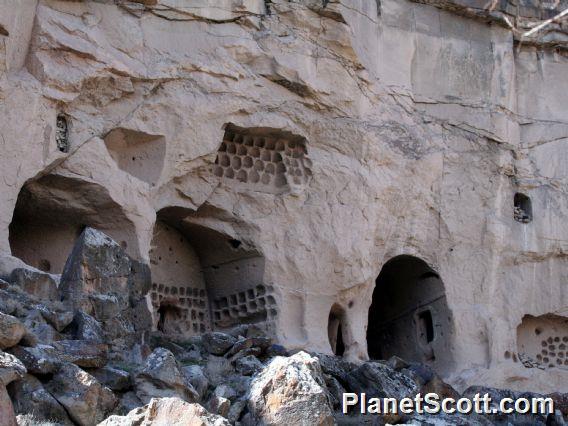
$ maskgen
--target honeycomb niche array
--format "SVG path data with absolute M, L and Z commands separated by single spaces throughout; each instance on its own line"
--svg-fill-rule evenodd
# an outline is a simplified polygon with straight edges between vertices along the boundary
M 545 369 L 552 368 L 559 368 L 568 370 L 568 318 L 552 314 L 537 317 L 526 315 L 517 329 L 517 341 L 519 358 L 525 367 Z
M 241 128 L 228 123 L 213 168 L 214 175 L 233 184 L 268 193 L 283 193 L 294 187 L 300 187 L 309 183 L 312 176 L 312 164 L 307 155 L 307 143 L 305 138 L 290 133 L 264 128 Z

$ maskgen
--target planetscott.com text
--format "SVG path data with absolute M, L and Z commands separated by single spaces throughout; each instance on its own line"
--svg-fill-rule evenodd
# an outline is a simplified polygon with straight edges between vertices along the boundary
M 546 415 L 554 412 L 554 404 L 551 398 L 538 397 L 513 399 L 508 397 L 494 402 L 489 394 L 476 394 L 471 398 L 442 398 L 436 393 L 417 394 L 413 399 L 409 397 L 400 399 L 392 398 L 383 398 L 369 397 L 364 393 L 343 393 L 342 408 L 344 414 L 356 410 L 363 414 L 437 414 L 442 413 L 451 414 L 455 413 L 464 414 L 474 413 L 479 414 L 511 414 L 515 413 L 522 414 L 541 414 Z

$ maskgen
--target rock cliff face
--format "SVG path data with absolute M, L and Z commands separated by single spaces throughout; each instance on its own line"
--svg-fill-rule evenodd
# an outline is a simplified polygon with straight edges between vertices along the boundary
M 19 339 L 69 341 L 56 334 L 70 326 L 77 340 L 119 340 L 122 348 L 142 344 L 148 329 L 186 338 L 251 323 L 286 347 L 340 355 L 353 362 L 397 356 L 432 366 L 460 391 L 473 384 L 543 392 L 568 391 L 567 179 L 568 165 L 568 35 L 565 22 L 557 21 L 525 38 L 522 33 L 568 8 L 566 1 L 384 0 L 191 0 L 117 1 L 0 0 L 0 278 L 40 297 L 60 291 L 66 318 L 47 312 L 55 328 L 27 315 L 25 327 L 13 321 Z M 102 259 L 74 244 L 94 227 L 116 240 Z M 78 387 L 93 380 L 71 368 L 58 374 L 77 378 Z M 97 390 L 94 394 L 107 414 L 115 402 Z M 254 363 L 243 361 L 242 368 L 255 370 Z M 98 264 L 111 274 L 101 278 Z

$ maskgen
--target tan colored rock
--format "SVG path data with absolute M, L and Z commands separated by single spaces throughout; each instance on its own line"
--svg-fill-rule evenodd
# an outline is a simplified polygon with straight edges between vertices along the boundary
M 6 315 L 0 312 L 0 349 L 4 349 L 9 348 L 16 345 L 22 338 L 26 333 L 26 329 L 24 325 L 16 318 L 10 315 Z
M 73 364 L 63 364 L 46 386 L 49 392 L 66 410 L 72 420 L 78 424 L 84 426 L 95 425 L 107 417 L 117 404 L 118 401 L 110 389 L 104 387 L 92 376 Z
M 184 374 L 179 364 L 172 353 L 168 350 L 163 348 L 156 348 L 148 358 L 144 367 L 135 377 L 136 394 L 144 403 L 149 403 L 152 398 L 171 397 L 177 397 L 189 402 L 196 401 L 199 397 L 188 378 Z
M 276 357 L 270 363 L 252 382 L 248 402 L 250 412 L 257 423 L 269 425 L 294 424 L 333 425 L 334 421 L 330 404 L 320 366 L 317 360 L 304 352 L 300 352 L 289 358 Z
M 0 426 L 17 426 L 16 415 L 15 417 L 13 405 L 4 385 L 0 383 L 0 413 L 2 414 L 0 417 Z
M 111 416 L 97 426 L 131 426 L 138 425 L 142 426 L 157 425 L 220 426 L 228 426 L 230 423 L 222 417 L 208 412 L 207 410 L 198 404 L 186 402 L 178 398 L 154 398 L 146 406 L 135 409 L 130 412 L 125 416 Z
M 153 282 L 136 290 L 140 321 L 113 317 L 116 307 L 131 309 L 124 301 L 79 296 L 64 283 L 61 289 L 88 311 L 106 317 L 105 332 L 116 332 L 126 348 L 136 324 L 147 324 L 167 334 L 184 338 L 254 322 L 285 348 L 334 353 L 354 362 L 397 355 L 409 362 L 427 363 L 458 391 L 477 384 L 544 392 L 567 391 L 568 373 L 556 350 L 554 362 L 540 362 L 533 319 L 546 326 L 541 333 L 554 339 L 568 317 L 565 285 L 568 198 L 565 194 L 568 150 L 566 26 L 563 20 L 519 42 L 520 34 L 535 22 L 561 12 L 552 2 L 501 1 L 492 8 L 476 0 L 291 1 L 229 0 L 110 2 L 28 0 L 0 4 L 0 69 L 0 279 L 7 279 L 15 268 L 30 266 L 60 275 L 79 234 L 87 227 L 103 231 L 135 261 L 149 265 Z M 79 287 L 88 293 L 98 285 L 85 274 Z M 135 284 L 117 278 L 108 287 L 132 288 Z M 520 31 L 511 32 L 507 20 Z

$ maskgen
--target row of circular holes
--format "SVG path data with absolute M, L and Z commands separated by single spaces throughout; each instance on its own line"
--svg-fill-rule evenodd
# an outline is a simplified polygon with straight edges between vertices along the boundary
M 229 142 L 233 142 L 237 144 L 241 144 L 247 146 L 251 146 L 279 151 L 283 151 L 286 147 L 290 149 L 296 149 L 305 150 L 305 145 L 301 142 L 289 141 L 285 139 L 281 139 L 275 140 L 275 139 L 249 135 L 226 133 L 224 137 L 224 141 Z
M 218 166 L 214 169 L 214 174 L 219 177 L 224 176 L 231 179 L 236 179 L 244 183 L 248 182 L 250 180 L 251 183 L 256 183 L 260 182 L 263 184 L 268 185 L 271 183 L 272 175 L 266 172 L 261 175 L 255 170 L 251 170 L 247 173 L 244 169 L 239 170 L 236 174 L 232 168 L 223 169 L 222 167 Z M 275 175 L 275 185 L 279 187 L 287 184 L 287 179 L 283 173 L 278 173 L 280 174 Z
M 539 362 L 548 363 L 549 368 L 555 365 L 550 362 L 552 358 L 557 356 L 556 361 L 557 365 L 561 365 L 563 364 L 568 366 L 568 359 L 561 359 L 565 357 L 565 351 L 567 348 L 566 343 L 568 343 L 568 336 L 564 336 L 562 339 L 558 336 L 554 337 L 549 337 L 548 339 L 540 341 L 543 348 L 540 354 L 536 354 L 536 358 Z M 556 353 L 556 347 L 555 343 L 557 343 L 559 351 Z M 567 351 L 566 355 L 568 355 Z
M 257 158 L 263 155 L 277 155 L 281 160 L 282 156 L 281 151 L 285 155 L 294 158 L 302 158 L 306 153 L 304 147 L 298 147 L 293 149 L 287 148 L 279 150 L 275 150 L 270 148 L 252 147 L 248 147 L 244 145 L 222 142 L 218 152 L 226 152 L 229 154 L 245 156 L 243 155 L 250 155 Z M 263 160 L 268 161 L 268 157 L 264 157 Z
M 270 161 L 270 159 L 266 160 L 254 160 L 251 156 L 246 156 L 243 158 L 236 156 L 231 157 L 225 154 L 219 154 L 215 163 L 225 167 L 232 167 L 233 169 L 238 170 L 242 167 L 248 169 L 253 168 L 257 171 L 262 171 L 266 169 L 267 172 L 272 174 L 277 173 L 282 173 L 286 171 L 286 167 L 281 158 L 278 160 L 274 160 L 265 165 L 264 161 Z

